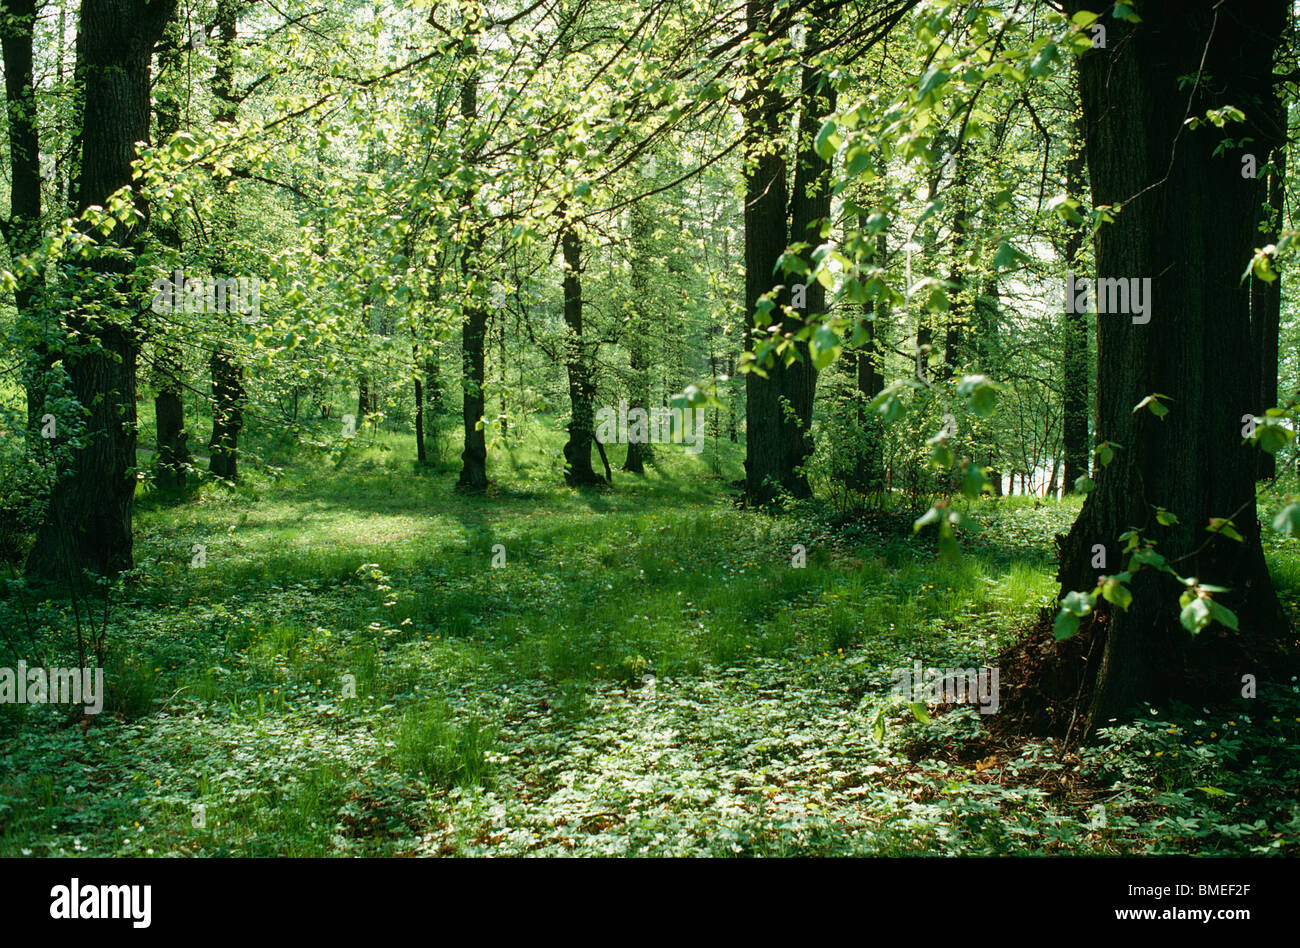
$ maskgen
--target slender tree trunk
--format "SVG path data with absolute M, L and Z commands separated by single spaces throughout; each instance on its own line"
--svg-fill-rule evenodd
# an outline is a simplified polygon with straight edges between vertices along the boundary
M 584 346 L 583 323 L 581 240 L 573 227 L 566 224 L 561 239 L 564 267 L 563 287 L 568 379 L 571 410 L 571 420 L 568 427 L 569 436 L 563 450 L 566 462 L 565 481 L 571 486 L 588 486 L 604 482 L 591 465 L 591 454 L 594 438 L 594 411 L 595 389 L 592 368 L 588 361 Z
M 633 407 L 649 410 L 648 347 L 647 335 L 651 321 L 644 316 L 651 304 L 649 282 L 651 222 L 648 209 L 639 201 L 631 210 L 631 239 L 633 250 L 631 271 L 632 304 L 636 315 L 629 328 L 628 352 L 632 376 L 631 389 Z M 629 440 L 623 471 L 639 474 L 644 473 L 644 463 L 650 456 L 650 445 Z
M 424 388 L 418 370 L 420 363 L 419 344 L 412 344 L 412 363 L 417 369 L 414 375 L 415 425 L 415 434 L 417 453 L 417 463 L 423 465 L 427 463 L 427 457 L 424 428 Z
M 485 423 L 483 419 L 486 405 L 485 390 L 485 352 L 488 312 L 476 301 L 466 314 L 462 328 L 463 380 L 463 395 L 462 410 L 464 441 L 462 468 L 457 485 L 458 490 L 481 491 L 488 487 Z M 462 83 L 461 114 L 467 125 L 471 125 L 477 117 L 477 75 L 472 73 Z M 468 277 L 482 245 L 482 233 L 476 231 L 469 241 L 460 259 L 462 275 Z M 466 192 L 466 208 L 473 207 L 473 189 Z M 473 155 L 466 158 L 472 163 Z
M 238 480 L 238 442 L 243 423 L 243 409 L 246 399 L 243 371 L 231 347 L 222 342 L 216 346 L 209 361 L 213 392 L 213 426 L 209 446 L 209 469 L 216 477 L 232 482 Z M 217 48 L 217 65 L 213 82 L 216 122 L 229 124 L 235 121 L 238 105 L 235 89 L 235 50 L 240 0 L 217 0 L 216 12 Z M 225 182 L 218 186 L 216 227 L 228 234 L 234 234 L 235 215 Z M 212 248 L 214 270 L 225 271 L 225 245 L 219 237 Z
M 10 216 L 3 223 L 4 236 L 12 260 L 34 253 L 40 245 L 41 188 L 37 106 L 33 78 L 33 34 L 36 10 L 35 0 L 4 0 L 0 5 L 0 44 L 3 54 L 11 171 Z M 16 279 L 15 303 L 18 320 L 29 325 L 36 342 L 27 356 L 24 377 L 27 399 L 28 429 L 33 438 L 39 435 L 44 407 L 44 376 L 49 367 L 49 358 L 38 310 L 44 281 L 39 274 L 29 274 L 14 266 Z
M 153 379 L 155 388 L 154 403 L 156 436 L 155 479 L 158 484 L 184 487 L 190 462 L 183 398 L 183 350 L 167 336 L 176 329 L 164 324 L 158 331 Z M 179 17 L 173 17 L 163 38 L 158 45 L 157 57 L 159 72 L 155 85 L 156 140 L 160 145 L 181 129 L 179 85 L 182 80 L 181 27 Z M 159 241 L 179 251 L 182 242 L 179 230 L 173 223 L 159 228 Z

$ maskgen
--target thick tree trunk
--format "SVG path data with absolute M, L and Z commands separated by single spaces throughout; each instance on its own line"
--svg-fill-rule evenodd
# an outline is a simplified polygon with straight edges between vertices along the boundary
M 140 313 L 96 315 L 71 314 L 65 317 L 65 335 L 73 343 L 61 353 L 71 390 L 83 409 L 78 417 L 61 419 L 61 438 L 75 431 L 80 435 L 77 446 L 66 445 L 47 515 L 25 566 L 29 576 L 38 580 L 75 577 L 82 569 L 112 576 L 133 566 L 131 518 L 135 485 L 136 441 L 136 370 Z M 150 140 L 150 67 L 153 48 L 175 8 L 175 0 L 82 0 L 77 70 L 84 80 L 84 124 L 79 137 L 80 162 L 73 197 L 76 209 L 106 204 L 111 194 L 131 184 L 137 142 Z M 70 271 L 69 280 L 89 284 L 82 288 L 90 296 L 111 286 L 126 294 L 133 258 L 100 257 Z M 118 226 L 105 239 L 115 245 L 134 250 L 147 219 L 147 205 L 137 194 L 136 205 L 143 220 L 129 228 Z
M 1244 110 L 1247 121 L 1232 134 L 1251 137 L 1263 151 L 1276 145 L 1279 133 L 1269 116 L 1272 65 L 1286 11 L 1284 0 L 1264 0 L 1227 9 L 1212 0 L 1153 0 L 1143 6 L 1141 25 L 1111 24 L 1109 47 L 1082 56 L 1080 82 L 1094 205 L 1125 205 L 1122 212 L 1098 234 L 1096 253 L 1098 278 L 1150 278 L 1149 322 L 1136 325 L 1128 314 L 1098 315 L 1099 397 L 1098 439 L 1124 445 L 1098 478 L 1061 550 L 1061 591 L 1094 589 L 1100 571 L 1092 566 L 1094 544 L 1106 545 L 1109 574 L 1124 569 L 1118 535 L 1140 527 L 1181 575 L 1232 589 L 1220 599 L 1240 617 L 1240 635 L 1215 624 L 1193 639 L 1180 625 L 1177 598 L 1182 587 L 1166 574 L 1145 568 L 1131 583 L 1134 599 L 1127 612 L 1103 605 L 1084 629 L 1102 638 L 1085 714 L 1088 731 L 1142 702 L 1182 698 L 1198 704 L 1239 694 L 1242 674 L 1269 675 L 1269 653 L 1289 632 L 1264 561 L 1255 509 L 1255 449 L 1241 445 L 1241 415 L 1259 400 L 1259 357 L 1251 348 L 1249 294 L 1240 277 L 1258 242 L 1258 193 L 1242 182 L 1239 164 L 1214 155 L 1223 134 L 1208 123 L 1195 130 L 1183 126 L 1183 117 L 1230 104 Z M 1243 542 L 1205 532 L 1210 517 L 1232 517 Z M 1164 420 L 1134 405 L 1155 392 L 1168 396 Z M 1153 514 L 1156 504 L 1177 514 L 1180 523 L 1159 527 Z M 1184 78 L 1201 76 L 1194 89 Z
M 592 467 L 591 454 L 594 441 L 594 411 L 595 389 L 592 369 L 586 355 L 583 336 L 581 239 L 571 225 L 566 225 L 561 237 L 564 271 L 563 285 L 566 332 L 567 367 L 571 413 L 567 441 L 563 450 L 566 462 L 565 479 L 570 486 L 588 486 L 605 482 Z

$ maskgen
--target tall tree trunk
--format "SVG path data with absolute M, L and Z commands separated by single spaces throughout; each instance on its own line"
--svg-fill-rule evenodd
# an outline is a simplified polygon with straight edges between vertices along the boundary
M 1178 582 L 1150 568 L 1132 580 L 1133 603 L 1126 611 L 1103 604 L 1083 627 L 1105 643 L 1097 659 L 1086 664 L 1091 693 L 1083 715 L 1088 731 L 1144 701 L 1189 700 L 1197 704 L 1240 694 L 1242 673 L 1265 677 L 1276 671 L 1276 649 L 1289 632 L 1264 560 L 1255 508 L 1256 449 L 1241 444 L 1240 417 L 1259 397 L 1259 357 L 1251 348 L 1249 290 L 1240 278 L 1258 242 L 1258 192 L 1243 185 L 1239 164 L 1215 156 L 1223 134 L 1207 122 L 1195 130 L 1183 125 L 1183 117 L 1230 104 L 1243 110 L 1247 119 L 1233 135 L 1249 137 L 1266 151 L 1279 144 L 1276 123 L 1271 120 L 1272 67 L 1287 8 L 1285 0 L 1265 0 L 1226 8 L 1213 0 L 1151 0 L 1142 7 L 1142 24 L 1109 23 L 1110 43 L 1081 57 L 1079 75 L 1094 205 L 1124 205 L 1123 211 L 1097 235 L 1097 277 L 1152 279 L 1148 323 L 1136 324 L 1125 314 L 1098 315 L 1099 439 L 1124 446 L 1102 470 L 1061 550 L 1062 591 L 1095 589 L 1094 544 L 1105 544 L 1114 573 L 1123 568 L 1118 536 L 1137 526 L 1181 574 L 1233 590 L 1216 598 L 1238 615 L 1242 632 L 1231 633 L 1216 623 L 1194 638 L 1179 624 Z M 1242 541 L 1205 533 L 1210 517 L 1232 517 Z M 1133 406 L 1152 393 L 1166 394 L 1169 413 L 1163 419 Z M 1155 504 L 1176 513 L 1180 523 L 1160 527 L 1153 513 Z M 1082 0 L 1070 0 L 1069 13 L 1084 7 Z
M 632 257 L 630 281 L 634 316 L 628 328 L 628 347 L 631 373 L 631 392 L 633 407 L 649 410 L 649 382 L 648 333 L 652 320 L 645 317 L 651 303 L 649 284 L 650 244 L 652 225 L 648 211 L 643 202 L 637 202 L 630 210 Z M 644 462 L 650 458 L 650 445 L 629 440 L 623 471 L 639 474 L 644 473 Z
M 417 453 L 417 463 L 423 465 L 427 463 L 427 456 L 425 440 L 424 423 L 425 404 L 424 395 L 424 387 L 419 373 L 420 357 L 418 344 L 412 344 L 412 363 L 416 369 L 413 380 L 414 384 L 415 417 L 414 422 Z
M 158 330 L 153 378 L 156 439 L 155 479 L 158 484 L 184 487 L 190 462 L 187 431 L 185 425 L 182 381 L 183 373 L 183 350 L 167 336 L 175 328 L 165 325 Z M 155 83 L 156 142 L 163 144 L 181 128 L 180 85 L 182 80 L 181 21 L 177 15 L 169 24 L 166 34 L 157 46 L 159 74 Z M 173 223 L 159 228 L 159 241 L 179 251 L 182 242 L 179 230 Z
M 132 472 L 136 462 L 136 372 L 140 312 L 87 315 L 73 312 L 65 317 L 64 335 L 72 343 L 61 354 L 71 391 L 83 409 L 77 418 L 61 418 L 60 437 L 79 433 L 76 443 L 64 445 L 48 511 L 26 563 L 27 575 L 38 580 L 77 576 L 84 569 L 112 576 L 133 566 L 131 519 L 135 482 Z M 84 81 L 84 123 L 79 136 L 80 161 L 73 197 L 77 210 L 106 205 L 111 194 L 131 185 L 137 142 L 149 140 L 151 59 L 154 46 L 175 9 L 175 0 L 82 0 L 77 69 Z M 111 289 L 129 296 L 134 257 L 101 255 L 68 273 L 90 295 Z M 147 219 L 147 205 L 137 192 L 135 204 L 140 216 L 132 226 L 117 226 L 102 241 L 134 252 Z
M 209 446 L 210 457 L 209 470 L 217 477 L 232 482 L 238 480 L 238 442 L 243 422 L 243 408 L 246 398 L 243 372 L 231 347 L 223 343 L 216 346 L 209 361 L 213 391 L 213 426 Z M 217 65 L 213 82 L 216 122 L 233 123 L 237 115 L 238 102 L 235 91 L 235 46 L 237 37 L 239 0 L 217 0 L 216 14 L 217 44 Z M 229 238 L 235 227 L 234 209 L 228 193 L 228 183 L 223 180 L 218 186 L 217 205 L 218 226 Z M 223 272 L 226 257 L 224 241 L 219 236 L 212 249 L 214 271 Z
M 823 241 L 830 228 L 831 194 L 830 164 L 819 155 L 815 147 L 815 138 L 824 121 L 836 108 L 836 91 L 823 70 L 807 64 L 802 73 L 798 148 L 791 200 L 789 245 L 807 245 L 799 254 L 811 270 L 815 266 L 812 253 Z M 808 497 L 811 492 L 803 467 L 813 451 L 811 425 L 818 371 L 813 362 L 806 342 L 797 342 L 798 359 L 789 365 L 783 379 L 783 390 L 790 411 L 782 413 L 784 459 L 782 466 L 782 485 L 794 497 Z M 826 289 L 818 280 L 810 280 L 805 291 L 806 308 L 785 321 L 786 332 L 798 331 L 824 314 L 826 306 Z M 811 11 L 807 31 L 807 43 L 814 48 L 818 45 L 825 7 L 817 4 Z
M 565 223 L 561 238 L 564 267 L 563 289 L 564 295 L 564 316 L 566 327 L 566 355 L 571 412 L 567 441 L 563 450 L 566 462 L 565 479 L 570 486 L 588 486 L 604 482 L 592 467 L 591 454 L 594 441 L 594 410 L 595 390 L 593 372 L 585 351 L 583 325 L 581 239 L 572 225 Z
M 773 272 L 785 248 L 788 187 L 784 150 L 773 145 L 783 140 L 785 129 L 782 119 L 785 108 L 784 97 L 767 82 L 761 66 L 751 60 L 746 66 L 750 80 L 742 106 L 746 144 L 744 219 L 745 243 L 745 348 L 751 351 L 780 325 L 779 310 L 760 311 L 758 304 L 778 279 Z M 776 498 L 786 478 L 782 407 L 785 367 L 779 357 L 760 375 L 756 372 L 746 373 L 746 498 L 753 504 L 768 504 Z M 746 0 L 746 23 L 750 34 L 769 32 L 774 12 L 774 0 Z M 780 306 L 787 293 L 774 300 Z
M 485 379 L 485 350 L 488 312 L 480 302 L 475 301 L 467 313 L 462 329 L 463 373 L 463 396 L 462 409 L 464 440 L 461 471 L 457 485 L 458 490 L 481 491 L 488 487 L 485 423 L 483 419 L 486 403 L 484 387 Z M 461 114 L 468 127 L 477 117 L 477 76 L 472 72 L 463 82 L 461 92 Z M 474 260 L 482 246 L 482 233 L 476 229 L 463 252 L 460 261 L 462 275 L 468 278 L 472 271 Z M 465 207 L 473 207 L 473 189 L 468 189 L 465 196 Z M 472 164 L 473 156 L 466 156 Z
M 34 253 L 40 246 L 41 188 L 37 106 L 33 78 L 33 36 L 36 8 L 35 0 L 4 0 L 0 5 L 0 47 L 3 53 L 11 171 L 10 216 L 1 223 L 12 261 Z M 30 326 L 35 343 L 27 355 L 24 376 L 27 399 L 28 429 L 33 438 L 39 434 L 44 406 L 44 377 L 49 368 L 49 357 L 37 308 L 44 283 L 40 273 L 28 273 L 15 266 L 15 303 L 18 320 Z

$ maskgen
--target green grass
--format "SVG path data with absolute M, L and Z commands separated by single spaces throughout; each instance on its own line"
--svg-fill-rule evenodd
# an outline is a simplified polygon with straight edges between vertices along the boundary
M 869 721 L 887 697 L 890 669 L 913 661 L 968 666 L 990 661 L 1056 596 L 1049 537 L 1068 528 L 1077 503 L 981 502 L 973 512 L 985 526 L 951 565 L 935 559 L 933 536 L 911 534 L 910 516 L 834 527 L 816 503 L 778 517 L 735 507 L 728 484 L 742 476 L 740 446 L 722 443 L 718 459 L 666 448 L 646 478 L 617 474 L 615 490 L 571 491 L 560 482 L 558 430 L 537 426 L 513 452 L 496 442 L 489 465 L 497 486 L 482 498 L 454 493 L 455 468 L 414 470 L 411 439 L 389 434 L 322 456 L 271 450 L 283 471 L 274 477 L 253 466 L 235 490 L 206 483 L 185 499 L 148 491 L 137 509 L 138 576 L 114 592 L 108 608 L 108 710 L 87 730 L 66 726 L 54 709 L 0 706 L 0 855 L 277 855 L 547 853 L 788 854 L 1295 852 L 1300 829 L 1292 788 L 1300 720 L 1293 695 L 1216 724 L 1189 710 L 1180 734 L 1170 734 L 1167 708 L 1088 753 L 1078 793 L 1045 792 L 1061 763 L 1049 741 L 1025 746 L 983 769 L 953 763 L 953 749 L 981 747 L 980 715 L 960 710 L 921 724 L 893 711 L 885 741 L 872 740 Z M 66 599 L 34 604 L 13 596 L 0 601 L 0 620 L 13 629 L 26 608 L 50 653 L 66 652 L 75 617 Z M 1298 559 L 1289 544 L 1270 540 L 1274 569 L 1293 603 Z M 1106 828 L 1092 827 L 1088 813 L 1100 785 L 1114 813 Z M 794 545 L 806 548 L 806 567 L 791 565 Z M 496 545 L 505 548 L 505 567 L 491 566 Z

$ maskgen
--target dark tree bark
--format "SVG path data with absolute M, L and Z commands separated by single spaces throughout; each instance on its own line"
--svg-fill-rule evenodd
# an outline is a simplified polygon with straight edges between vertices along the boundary
M 1088 315 L 1067 304 L 1063 318 L 1063 439 L 1064 467 L 1063 484 L 1065 492 L 1073 492 L 1076 480 L 1090 472 L 1089 411 L 1089 381 L 1090 371 L 1087 327 Z M 1084 184 L 1083 126 L 1081 116 L 1076 116 L 1070 146 L 1071 152 L 1066 164 L 1066 193 L 1071 196 L 1080 195 Z M 1057 249 L 1069 272 L 1078 274 L 1077 269 L 1083 238 L 1082 227 L 1071 224 L 1064 241 Z
M 775 145 L 783 139 L 784 99 L 764 81 L 758 66 L 750 65 L 751 82 L 743 103 L 746 143 L 745 200 L 744 208 L 745 262 L 746 350 L 751 350 L 768 336 L 780 319 L 760 313 L 757 305 L 776 280 L 774 270 L 786 244 L 787 169 L 783 150 Z M 781 414 L 784 368 L 779 359 L 765 369 L 766 378 L 753 371 L 746 374 L 746 496 L 751 503 L 766 504 L 775 499 L 785 478 Z M 746 5 L 747 27 L 751 33 L 765 31 L 773 16 L 773 0 L 748 0 Z
M 3 234 L 13 260 L 34 253 L 40 246 L 41 186 L 37 107 L 33 79 L 33 36 L 36 8 L 35 0 L 3 0 L 0 4 L 0 48 L 3 52 L 11 173 L 10 216 L 2 222 Z M 44 376 L 49 367 L 48 353 L 44 341 L 39 341 L 27 355 L 24 377 L 27 398 L 28 430 L 34 439 L 39 433 L 44 401 Z M 44 284 L 40 274 L 26 273 L 16 267 L 15 307 L 20 321 L 34 322 L 39 318 L 38 305 Z
M 209 445 L 210 458 L 209 469 L 215 476 L 231 482 L 238 480 L 238 442 L 243 422 L 243 407 L 246 397 L 242 370 L 231 347 L 221 344 L 216 347 L 209 361 L 213 390 L 213 427 Z M 217 67 L 214 75 L 215 121 L 232 124 L 237 116 L 238 102 L 235 90 L 235 48 L 237 36 L 239 0 L 218 0 L 216 9 L 217 49 Z M 235 224 L 233 207 L 227 193 L 227 183 L 218 185 L 218 227 L 228 235 L 233 235 Z M 219 271 L 224 270 L 225 244 L 219 238 L 212 247 L 213 267 Z
M 133 566 L 131 519 L 135 482 L 132 472 L 136 462 L 136 372 L 141 313 L 88 314 L 73 311 L 64 317 L 64 332 L 70 343 L 61 354 L 72 392 L 82 407 L 80 418 L 64 419 L 60 430 L 81 429 L 80 446 L 66 446 L 48 510 L 26 564 L 27 576 L 39 581 L 78 575 L 84 569 L 111 576 Z M 81 157 L 72 197 L 77 210 L 106 203 L 112 194 L 132 184 L 132 162 L 137 157 L 136 142 L 149 140 L 151 59 L 154 46 L 175 9 L 175 0 L 82 0 L 77 70 L 84 80 L 84 122 L 77 141 Z M 129 276 L 134 268 L 133 256 L 99 256 L 69 271 L 69 280 L 84 285 L 89 295 L 113 289 L 130 298 Z M 136 193 L 136 205 L 143 221 L 115 228 L 103 241 L 133 251 L 147 222 L 147 203 Z
M 650 321 L 644 316 L 651 304 L 649 282 L 651 222 L 648 209 L 639 201 L 630 211 L 632 255 L 630 278 L 635 316 L 628 327 L 628 340 L 629 362 L 632 375 L 631 384 L 632 406 L 649 410 L 648 347 L 648 332 Z M 644 474 L 644 462 L 651 458 L 650 445 L 629 441 L 623 470 L 631 473 Z
M 1239 695 L 1243 673 L 1263 679 L 1277 671 L 1277 647 L 1290 636 L 1264 560 L 1255 510 L 1255 449 L 1241 445 L 1240 418 L 1259 398 L 1259 356 L 1251 348 L 1249 290 L 1240 278 L 1258 242 L 1259 193 L 1240 176 L 1240 163 L 1214 156 L 1224 134 L 1208 123 L 1191 130 L 1182 118 L 1231 103 L 1247 116 L 1234 135 L 1251 137 L 1264 152 L 1278 145 L 1278 129 L 1271 119 L 1272 67 L 1287 10 L 1285 0 L 1266 0 L 1227 7 L 1211 0 L 1152 0 L 1143 6 L 1141 25 L 1108 22 L 1109 46 L 1082 55 L 1079 74 L 1094 205 L 1124 205 L 1122 212 L 1097 235 L 1096 254 L 1098 278 L 1151 277 L 1150 322 L 1136 325 L 1124 314 L 1098 315 L 1099 405 L 1098 439 L 1124 445 L 1098 478 L 1061 550 L 1061 591 L 1094 589 L 1099 571 L 1091 566 L 1094 543 L 1107 546 L 1109 574 L 1123 569 L 1118 535 L 1142 527 L 1180 574 L 1232 589 L 1218 598 L 1240 618 L 1239 635 L 1215 624 L 1193 638 L 1178 623 L 1180 585 L 1167 575 L 1145 568 L 1132 582 L 1133 601 L 1127 612 L 1103 605 L 1084 623 L 1084 634 L 1098 637 L 1102 646 L 1086 670 L 1083 721 L 1088 732 L 1144 701 L 1189 700 L 1197 704 Z M 1205 532 L 1209 517 L 1232 517 L 1243 542 Z M 1169 396 L 1164 420 L 1133 406 L 1152 392 Z M 1157 526 L 1152 505 L 1163 506 L 1180 517 L 1178 525 Z M 1193 88 L 1184 77 L 1201 76 Z M 1071 14 L 1084 3 L 1069 2 Z
M 751 349 L 775 330 L 795 332 L 825 307 L 825 290 L 815 280 L 804 288 L 804 306 L 788 318 L 781 312 L 795 300 L 789 287 L 779 292 L 770 315 L 760 314 L 758 304 L 779 278 L 775 273 L 777 262 L 789 244 L 808 244 L 801 255 L 807 263 L 820 240 L 820 222 L 830 213 L 829 166 L 817 154 L 812 142 L 824 116 L 835 108 L 835 93 L 820 68 L 805 66 L 801 83 L 801 107 L 793 195 L 787 180 L 788 171 L 780 143 L 785 139 L 785 99 L 770 87 L 758 66 L 750 64 L 751 86 L 742 105 L 747 143 L 745 214 L 746 324 L 745 346 Z M 766 379 L 751 371 L 746 378 L 746 498 L 753 504 L 770 504 L 782 491 L 801 498 L 811 494 L 802 466 L 813 450 L 810 431 L 817 376 L 805 342 L 795 343 L 798 359 L 787 367 L 780 358 L 764 369 Z M 767 0 L 750 0 L 746 7 L 747 23 L 752 33 L 771 30 L 775 7 Z M 819 7 L 810 18 L 808 43 L 815 44 L 823 9 Z
M 415 424 L 415 436 L 417 452 L 417 463 L 423 465 L 427 463 L 424 424 L 425 408 L 424 387 L 418 369 L 420 363 L 419 344 L 412 344 L 412 361 L 417 370 L 414 376 Z
M 188 433 L 185 426 L 182 380 L 183 374 L 183 352 L 180 346 L 168 339 L 172 327 L 164 325 L 158 332 L 154 370 L 155 395 L 154 399 L 156 438 L 155 481 L 163 485 L 184 487 L 191 460 L 188 447 Z M 181 113 L 179 93 L 182 65 L 181 22 L 174 16 L 165 35 L 159 43 L 157 56 L 159 73 L 155 86 L 156 141 L 161 144 L 181 129 Z M 169 222 L 157 231 L 160 242 L 178 250 L 182 243 L 179 229 Z
M 488 487 L 484 414 L 486 403 L 484 387 L 485 379 L 485 350 L 488 312 L 476 301 L 466 314 L 462 330 L 463 370 L 463 397 L 462 408 L 464 439 L 462 466 L 457 485 L 458 490 L 481 491 Z M 461 115 L 469 125 L 477 116 L 477 75 L 471 74 L 464 80 L 461 91 Z M 468 278 L 482 243 L 482 234 L 477 232 L 471 238 L 461 257 L 461 273 Z M 466 195 L 466 207 L 472 207 L 473 193 L 471 189 Z
M 570 486 L 589 486 L 605 482 L 592 467 L 591 456 L 594 438 L 594 407 L 595 395 L 594 374 L 585 352 L 583 322 L 581 239 L 571 225 L 566 224 L 561 235 L 561 243 L 564 265 L 564 316 L 566 327 L 566 355 L 571 413 L 567 441 L 563 450 L 566 462 L 565 479 Z

